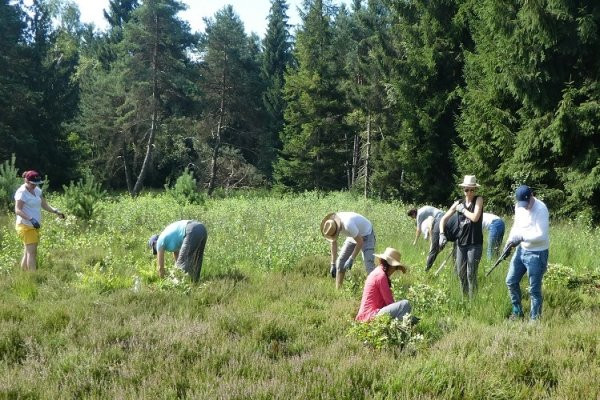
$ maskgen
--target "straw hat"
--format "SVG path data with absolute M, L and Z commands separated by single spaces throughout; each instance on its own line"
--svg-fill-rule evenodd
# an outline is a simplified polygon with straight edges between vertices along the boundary
M 458 186 L 463 187 L 476 188 L 481 186 L 477 183 L 476 177 L 473 175 L 465 175 L 464 178 L 463 182 Z
M 379 254 L 374 254 L 375 257 L 385 260 L 391 266 L 408 268 L 407 266 L 400 262 L 400 258 L 401 258 L 399 251 L 393 248 L 389 247 L 387 247 L 383 253 Z
M 342 223 L 340 218 L 334 213 L 330 213 L 325 216 L 321 222 L 320 228 L 322 234 L 328 241 L 332 241 L 336 240 L 339 233 L 342 228 Z

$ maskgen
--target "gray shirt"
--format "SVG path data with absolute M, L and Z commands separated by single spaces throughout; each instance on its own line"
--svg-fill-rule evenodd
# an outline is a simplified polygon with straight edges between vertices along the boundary
M 421 226 L 422 222 L 430 216 L 434 217 L 434 219 L 437 214 L 443 214 L 442 210 L 436 208 L 432 206 L 423 206 L 417 210 L 417 214 L 416 219 L 417 227 Z

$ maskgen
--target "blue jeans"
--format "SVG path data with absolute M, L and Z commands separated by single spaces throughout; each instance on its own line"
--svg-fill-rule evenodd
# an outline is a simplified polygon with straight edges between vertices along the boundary
M 461 246 L 457 246 L 456 261 L 456 270 L 460 281 L 463 294 L 467 295 L 472 298 L 477 290 L 477 279 L 478 267 L 482 253 L 482 244 L 474 245 Z
M 503 219 L 496 219 L 490 223 L 489 227 L 488 236 L 487 257 L 488 261 L 499 256 L 499 252 L 502 242 L 505 230 L 505 225 Z
M 375 266 L 374 261 L 374 253 L 376 241 L 374 230 L 368 235 L 363 237 L 363 246 L 361 250 L 367 275 L 374 270 Z M 345 263 L 352 254 L 356 246 L 354 240 L 350 238 L 346 238 L 338 255 L 336 262 L 336 267 L 337 271 L 345 272 L 344 265 Z
M 532 320 L 538 319 L 542 311 L 542 279 L 547 269 L 549 250 L 535 251 L 531 251 L 525 250 L 518 246 L 510 264 L 506 280 L 512 305 L 512 314 L 523 315 L 521 303 L 521 296 L 520 281 L 525 273 L 527 272 L 529 280 L 529 289 L 531 300 L 531 307 L 530 316 Z

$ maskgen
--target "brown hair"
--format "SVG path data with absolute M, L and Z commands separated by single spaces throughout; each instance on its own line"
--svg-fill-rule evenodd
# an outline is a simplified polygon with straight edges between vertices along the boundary
M 416 218 L 417 214 L 417 210 L 415 209 L 412 209 L 408 210 L 407 214 L 409 217 Z
M 387 261 L 383 259 L 378 259 L 380 260 L 380 264 L 382 268 L 386 275 L 388 282 L 389 287 L 391 288 L 392 286 L 391 279 L 389 278 L 388 271 L 390 267 L 391 267 Z

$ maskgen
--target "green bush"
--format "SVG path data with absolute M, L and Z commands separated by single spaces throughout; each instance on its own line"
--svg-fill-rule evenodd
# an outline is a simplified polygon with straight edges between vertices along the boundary
M 354 322 L 349 332 L 349 336 L 353 336 L 364 343 L 377 349 L 385 348 L 400 347 L 402 350 L 406 345 L 416 346 L 425 339 L 421 334 L 416 333 L 414 326 L 410 324 L 411 319 L 411 315 L 407 313 L 401 321 L 386 314 L 377 317 L 367 322 Z
M 188 204 L 201 205 L 205 203 L 205 199 L 202 193 L 198 191 L 196 180 L 191 172 L 186 167 L 181 175 L 177 180 L 174 186 L 171 188 L 165 185 L 166 192 L 180 204 Z
M 5 160 L 0 166 L 0 208 L 6 210 L 12 209 L 13 203 L 13 197 L 15 192 L 21 183 L 21 180 L 18 175 L 18 171 L 15 166 L 15 157 L 13 153 L 11 160 Z
M 100 183 L 96 182 L 95 179 L 91 173 L 87 173 L 84 179 L 80 179 L 76 184 L 71 181 L 69 186 L 63 185 L 65 202 L 68 212 L 78 218 L 88 221 L 92 219 L 97 208 L 98 202 L 106 195 L 105 191 L 101 189 Z

